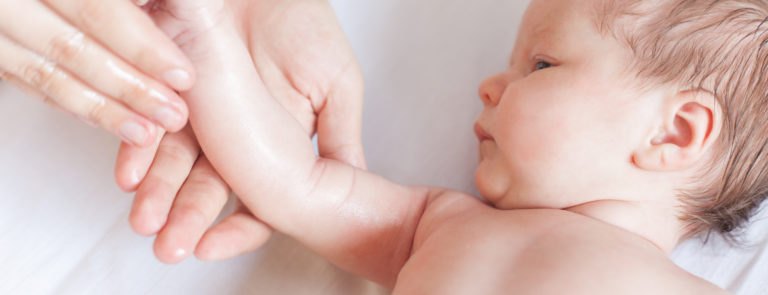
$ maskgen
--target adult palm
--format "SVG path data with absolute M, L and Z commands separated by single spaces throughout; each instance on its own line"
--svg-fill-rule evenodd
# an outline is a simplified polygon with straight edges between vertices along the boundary
M 328 2 L 324 0 L 168 0 L 149 3 L 147 9 L 159 26 L 176 41 L 181 48 L 200 41 L 195 38 L 221 26 L 234 26 L 242 43 L 227 46 L 246 46 L 255 68 L 264 87 L 300 124 L 309 136 L 318 135 L 318 149 L 320 156 L 340 160 L 359 167 L 365 167 L 360 137 L 363 99 L 363 79 L 358 63 Z M 160 260 L 171 263 L 181 261 L 193 250 L 198 257 L 211 260 L 227 258 L 255 249 L 265 241 L 271 231 L 240 204 L 234 213 L 206 231 L 226 202 L 229 189 L 200 151 L 194 136 L 189 128 L 181 133 L 166 135 L 156 147 L 141 149 L 124 145 L 120 149 L 116 171 L 116 179 L 122 188 L 129 191 L 138 189 L 131 214 L 131 224 L 138 233 L 148 235 L 158 233 L 154 251 Z M 190 60 L 208 59 L 216 52 L 185 50 Z M 212 99 L 226 99 L 227 93 L 221 93 L 221 97 Z

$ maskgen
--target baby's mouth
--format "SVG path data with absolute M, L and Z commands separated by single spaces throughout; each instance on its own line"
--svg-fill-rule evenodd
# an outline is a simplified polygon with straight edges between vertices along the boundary
M 482 142 L 488 140 L 492 141 L 494 140 L 492 136 L 481 126 L 479 122 L 476 122 L 474 126 L 474 130 L 479 142 Z

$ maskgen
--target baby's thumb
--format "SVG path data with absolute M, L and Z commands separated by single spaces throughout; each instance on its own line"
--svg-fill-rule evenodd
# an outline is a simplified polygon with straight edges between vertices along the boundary
M 363 95 L 362 82 L 358 82 L 338 88 L 328 97 L 325 105 L 318 115 L 318 123 L 317 127 L 318 137 L 318 150 L 321 157 L 338 160 L 362 169 L 367 169 L 361 140 Z
M 363 152 L 362 146 L 359 144 L 355 145 L 339 146 L 333 149 L 325 149 L 324 151 L 320 151 L 320 156 L 324 158 L 337 160 L 348 164 L 361 169 L 367 170 L 367 166 Z M 319 142 L 320 135 L 318 139 Z

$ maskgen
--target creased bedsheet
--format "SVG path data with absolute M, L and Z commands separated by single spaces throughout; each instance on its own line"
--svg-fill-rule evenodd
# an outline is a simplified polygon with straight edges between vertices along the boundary
M 262 249 L 239 258 L 217 263 L 202 263 L 193 258 L 174 266 L 160 264 L 152 255 L 152 239 L 138 236 L 131 232 L 127 220 L 131 196 L 118 190 L 112 180 L 113 161 L 119 141 L 102 131 L 88 127 L 25 96 L 8 85 L 0 83 L 0 294 L 372 294 L 388 294 L 386 290 L 338 269 L 289 238 L 278 234 Z M 477 0 L 473 1 L 445 0 L 373 0 L 369 1 L 333 0 L 333 4 L 361 62 L 367 83 L 363 138 L 370 169 L 393 180 L 406 184 L 442 186 L 474 193 L 473 174 L 476 157 L 476 142 L 471 125 L 482 108 L 475 89 L 484 77 L 504 69 L 516 35 L 517 24 L 528 1 Z M 738 294 L 768 294 L 768 239 L 768 214 L 763 213 L 747 231 L 752 247 L 732 247 L 715 237 L 705 247 L 698 239 L 683 243 L 673 255 L 674 261 L 690 271 Z

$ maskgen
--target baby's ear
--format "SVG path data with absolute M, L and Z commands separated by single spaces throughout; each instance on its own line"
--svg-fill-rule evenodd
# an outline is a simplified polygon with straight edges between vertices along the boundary
M 680 92 L 664 101 L 657 122 L 661 123 L 651 127 L 650 135 L 633 153 L 633 164 L 644 170 L 659 171 L 673 171 L 682 170 L 692 167 L 706 156 L 719 135 L 722 125 L 723 118 L 720 105 L 711 93 L 703 90 L 689 90 Z

